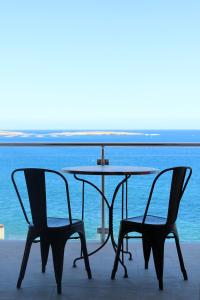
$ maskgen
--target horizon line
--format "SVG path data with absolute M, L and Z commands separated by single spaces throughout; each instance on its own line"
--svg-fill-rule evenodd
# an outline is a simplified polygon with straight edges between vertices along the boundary
M 53 131 L 57 130 L 62 131 L 64 130 L 69 131 L 127 131 L 134 131 L 149 130 L 147 131 L 154 130 L 175 130 L 179 131 L 188 130 L 200 130 L 200 128 L 181 128 L 153 128 L 149 129 L 145 128 L 133 129 L 134 128 L 116 129 L 108 129 L 110 128 L 104 129 L 98 129 L 100 128 L 92 129 L 84 129 L 76 128 L 78 129 L 56 128 L 45 128 L 36 129 L 32 128 L 28 128 L 24 129 L 24 128 L 19 129 L 21 128 L 16 129 L 12 128 L 6 129 L 0 128 L 0 131 L 18 131 L 25 130 L 39 131 L 46 130 Z

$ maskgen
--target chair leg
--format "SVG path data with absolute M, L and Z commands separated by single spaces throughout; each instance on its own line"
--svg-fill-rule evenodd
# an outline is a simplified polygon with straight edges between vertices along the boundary
M 115 279 L 116 271 L 117 273 L 118 266 L 120 255 L 120 253 L 123 241 L 124 234 L 122 232 L 121 227 L 120 229 L 118 241 L 117 250 L 116 249 L 115 259 L 112 272 L 111 277 L 111 279 Z
M 41 236 L 40 243 L 41 255 L 42 269 L 42 273 L 45 273 L 47 261 L 48 260 L 48 256 L 49 252 L 50 244 L 48 240 L 42 237 Z
M 24 277 L 26 269 L 29 256 L 31 247 L 32 245 L 32 241 L 33 243 L 34 237 L 33 237 L 31 232 L 29 229 L 29 232 L 28 232 L 25 246 L 24 253 L 23 257 L 20 271 L 17 283 L 17 288 L 19 289 L 21 286 L 22 281 Z
M 148 269 L 148 265 L 151 251 L 151 245 L 150 240 L 146 236 L 144 233 L 142 237 L 143 251 L 145 263 L 145 269 Z
M 67 241 L 60 241 L 60 239 L 52 242 L 51 242 L 53 261 L 54 265 L 54 269 L 57 286 L 57 293 L 60 294 L 61 294 L 62 290 L 62 276 L 63 268 L 64 256 L 65 242 Z
M 84 231 L 80 233 L 79 234 L 81 241 L 81 250 L 83 254 L 85 264 L 86 272 L 87 270 L 88 279 L 91 279 L 92 277 L 89 261 L 87 249 L 86 240 Z
M 158 237 L 154 237 L 151 242 L 152 244 L 152 248 L 154 261 L 157 277 L 157 278 L 159 282 L 159 289 L 162 290 L 163 290 L 163 277 L 164 259 L 164 248 L 165 238 L 156 236 Z
M 187 273 L 185 268 L 182 254 L 180 246 L 178 232 L 176 232 L 178 231 L 174 232 L 175 241 L 178 255 L 179 259 L 179 261 L 182 273 L 183 273 L 184 280 L 188 280 L 188 278 Z

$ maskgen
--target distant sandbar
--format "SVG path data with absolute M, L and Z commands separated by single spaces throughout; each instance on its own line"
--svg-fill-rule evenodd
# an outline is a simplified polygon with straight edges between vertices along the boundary
M 38 138 L 46 137 L 50 136 L 50 137 L 79 136 L 156 136 L 161 134 L 153 133 L 131 132 L 129 131 L 74 131 L 56 132 L 40 133 L 36 133 L 17 131 L 6 131 L 2 130 L 1 132 L 0 130 L 0 137 L 30 137 L 30 136 Z
M 0 137 L 16 137 L 25 135 L 25 133 L 17 131 L 0 131 Z
M 70 132 L 59 132 L 51 133 L 48 135 L 55 136 L 86 136 L 84 135 L 91 136 L 107 135 L 111 136 L 110 135 L 122 136 L 120 135 L 145 135 L 145 133 L 128 132 L 126 131 L 78 131 L 74 132 L 68 131 Z

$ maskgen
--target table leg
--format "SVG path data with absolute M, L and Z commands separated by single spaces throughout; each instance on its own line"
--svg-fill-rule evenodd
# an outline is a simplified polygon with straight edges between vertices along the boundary
M 89 181 L 85 179 L 78 177 L 75 173 L 74 175 L 75 179 L 82 182 L 83 184 L 83 188 L 85 185 L 85 183 L 92 186 L 93 187 L 100 193 L 106 204 L 109 210 L 110 208 L 110 206 L 104 194 L 96 185 Z M 88 256 L 90 256 L 94 254 L 103 248 L 107 243 L 110 237 L 110 230 L 109 233 L 107 237 L 103 243 L 102 243 L 100 247 L 99 247 L 93 251 L 89 253 L 88 252 Z M 73 263 L 73 267 L 76 267 L 76 262 L 81 259 L 83 259 L 83 258 L 82 254 L 81 256 L 76 258 Z M 84 198 L 84 190 L 82 190 L 82 198 L 83 200 Z M 84 216 L 83 209 L 82 207 L 82 217 Z M 82 204 L 84 204 L 84 201 L 82 200 Z
M 114 238 L 113 225 L 113 213 L 114 203 L 118 192 L 120 188 L 131 176 L 132 175 L 126 175 L 124 179 L 123 177 L 123 180 L 119 182 L 114 191 L 111 203 L 111 206 L 109 203 L 106 197 L 102 192 L 96 185 L 89 181 L 85 179 L 83 179 L 74 174 L 75 179 L 85 184 L 86 182 L 89 186 L 90 185 L 96 189 L 99 194 L 100 192 L 100 194 L 104 200 L 108 208 L 109 212 L 109 233 L 106 239 L 103 244 L 92 252 L 88 253 L 88 256 L 90 256 L 96 253 L 104 247 L 110 238 L 111 238 L 111 243 L 115 252 L 116 252 L 117 245 Z M 124 277 L 128 277 L 127 273 L 127 269 L 122 260 L 120 258 L 119 261 L 124 269 Z M 83 259 L 83 258 L 82 254 L 81 256 L 75 259 L 73 263 L 73 266 L 76 267 L 76 262 L 81 259 Z M 122 253 L 125 252 L 126 254 L 126 251 L 122 251 Z M 83 198 L 81 199 L 84 199 L 84 196 L 82 196 Z M 83 217 L 83 212 L 82 215 Z
M 113 212 L 115 200 L 118 192 L 121 187 L 123 191 L 123 184 L 128 181 L 128 179 L 132 176 L 130 175 L 126 175 L 124 179 L 120 182 L 118 184 L 115 189 L 112 199 L 112 200 L 109 211 L 109 226 L 111 241 L 114 250 L 116 253 L 117 245 L 114 238 L 113 221 Z M 126 251 L 125 252 L 122 246 L 122 260 L 120 257 L 119 260 L 120 263 L 124 269 L 124 277 L 127 278 L 128 276 L 127 269 L 124 263 L 124 259 L 123 256 Z M 123 202 L 123 197 L 122 200 Z M 122 208 L 123 210 L 123 207 Z

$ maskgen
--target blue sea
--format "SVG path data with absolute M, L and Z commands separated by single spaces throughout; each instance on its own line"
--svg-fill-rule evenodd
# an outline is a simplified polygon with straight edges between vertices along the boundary
M 22 214 L 19 204 L 12 185 L 10 176 L 12 171 L 16 168 L 30 167 L 51 168 L 59 171 L 63 168 L 68 166 L 95 165 L 97 160 L 100 156 L 101 152 L 99 147 L 6 147 L 0 147 L 0 223 L 5 225 L 5 239 L 24 239 L 27 231 L 27 226 Z M 152 167 L 162 169 L 174 166 L 186 165 L 193 167 L 193 174 L 182 200 L 177 223 L 181 240 L 186 241 L 200 241 L 200 148 L 196 147 L 114 147 L 105 147 L 105 157 L 109 159 L 111 165 L 128 165 Z M 125 130 L 96 132 L 86 131 L 52 130 L 41 131 L 14 130 L 7 132 L 0 131 L 0 142 L 147 142 L 200 142 L 200 130 Z M 143 214 L 149 191 L 154 175 L 135 176 L 130 179 L 128 184 L 129 216 Z M 93 240 L 100 239 L 96 229 L 101 225 L 101 198 L 92 187 L 86 187 L 85 223 L 87 238 Z M 62 186 L 51 178 L 47 178 L 48 212 L 49 216 L 66 216 L 66 203 Z M 165 216 L 167 212 L 168 190 L 169 178 L 165 178 L 158 187 L 152 202 L 151 212 L 158 215 Z M 81 218 L 81 185 L 70 175 L 65 175 L 69 183 L 73 217 Z M 110 201 L 115 187 L 122 177 L 118 176 L 108 176 L 106 180 L 106 196 Z M 116 236 L 118 231 L 119 222 L 121 217 L 121 190 L 115 202 L 114 216 Z M 87 178 L 101 187 L 101 182 L 99 176 Z M 28 211 L 27 196 L 23 191 L 23 182 L 19 179 Z M 106 222 L 109 217 L 106 213 Z

